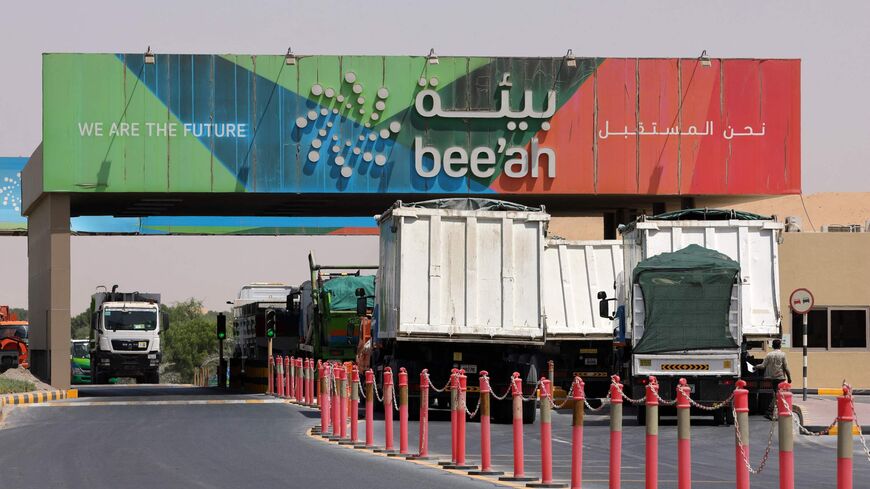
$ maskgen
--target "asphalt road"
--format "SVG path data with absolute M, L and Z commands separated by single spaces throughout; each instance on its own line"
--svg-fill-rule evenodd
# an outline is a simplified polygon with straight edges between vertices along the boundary
M 734 426 L 714 426 L 710 418 L 692 417 L 692 436 L 693 489 L 712 489 L 734 487 L 735 461 Z M 836 478 L 836 436 L 813 437 L 795 436 L 795 475 L 798 487 L 834 487 Z M 609 467 L 609 418 L 606 414 L 586 415 L 584 426 L 583 488 L 592 489 L 607 488 Z M 626 407 L 623 436 L 622 489 L 644 489 L 645 459 L 645 427 L 637 425 L 630 407 Z M 571 414 L 567 410 L 554 413 L 552 427 L 554 480 L 569 483 L 571 460 Z M 666 416 L 661 422 L 659 436 L 659 489 L 677 489 L 676 419 Z M 493 469 L 511 474 L 513 469 L 511 426 L 492 424 Z M 429 451 L 443 460 L 450 460 L 451 446 L 449 413 L 441 412 L 433 415 L 429 427 Z M 540 476 L 540 424 L 524 425 L 524 449 L 526 475 Z M 759 464 L 767 443 L 772 423 L 761 416 L 752 416 L 750 422 L 750 457 L 753 468 Z M 762 473 L 751 477 L 752 489 L 778 489 L 777 433 L 775 427 L 769 459 Z M 859 441 L 855 437 L 854 466 L 855 487 L 870 487 L 870 462 L 861 450 Z M 480 423 L 470 421 L 467 425 L 467 461 L 471 464 L 479 464 Z M 409 449 L 416 454 L 419 428 L 417 422 L 409 422 Z M 375 424 L 375 444 L 384 445 L 382 422 Z M 394 443 L 398 449 L 398 414 L 395 414 Z M 364 433 L 362 423 L 359 432 Z
M 318 488 L 358 487 L 440 489 L 445 487 L 474 488 L 493 487 L 486 483 L 452 476 L 439 469 L 418 467 L 404 462 L 351 451 L 336 452 L 336 448 L 304 434 L 314 423 L 315 412 L 282 403 L 262 404 L 152 404 L 161 401 L 161 392 L 176 402 L 185 400 L 172 388 L 150 387 L 149 395 L 130 400 L 128 387 L 106 387 L 100 402 L 112 402 L 105 405 L 94 405 L 94 398 L 52 405 L 17 407 L 8 415 L 0 430 L 0 487 L 5 489 L 62 488 L 113 489 L 163 489 L 220 488 L 235 489 L 251 487 Z M 190 396 L 192 402 L 207 396 L 211 402 L 240 401 L 238 396 L 225 397 L 193 391 Z M 251 400 L 262 400 L 265 396 L 241 396 Z
M 11 448 L 0 451 L 2 488 L 66 487 L 73 488 L 237 488 L 261 486 L 307 488 L 362 487 L 393 488 L 494 487 L 491 483 L 451 474 L 443 470 L 343 447 L 307 436 L 307 429 L 319 422 L 318 412 L 279 402 L 264 403 L 265 396 L 226 395 L 210 389 L 158 386 L 86 387 L 81 400 L 13 409 L 0 428 L 0 445 Z M 694 489 L 733 488 L 734 450 L 732 427 L 713 426 L 704 419 L 692 419 Z M 798 437 L 795 450 L 796 478 L 800 487 L 833 487 L 836 474 L 836 437 Z M 608 454 L 608 428 L 606 415 L 587 415 L 584 442 L 584 488 L 607 488 Z M 627 415 L 624 434 L 623 489 L 644 488 L 644 430 Z M 564 412 L 554 415 L 553 430 L 554 471 L 556 479 L 565 481 L 570 475 L 570 415 Z M 673 421 L 664 419 L 660 433 L 660 489 L 676 488 L 676 428 Z M 510 425 L 493 425 L 493 450 L 496 469 L 512 472 Z M 449 419 L 435 413 L 429 427 L 431 452 L 450 459 Z M 525 426 L 526 472 L 531 475 L 540 475 L 538 424 Z M 752 477 L 753 489 L 778 488 L 776 432 L 768 466 L 761 475 Z M 759 417 L 752 417 L 752 463 L 757 465 L 767 440 L 769 422 Z M 870 481 L 870 462 L 860 453 L 856 439 L 855 488 Z M 468 462 L 478 463 L 479 424 L 471 421 L 468 425 Z M 410 423 L 410 449 L 416 450 L 418 426 Z M 375 443 L 383 444 L 382 421 L 377 423 Z M 395 432 L 397 448 L 399 429 L 396 421 Z

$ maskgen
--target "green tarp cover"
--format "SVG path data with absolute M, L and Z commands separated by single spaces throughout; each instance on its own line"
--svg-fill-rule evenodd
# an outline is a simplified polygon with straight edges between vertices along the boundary
M 715 220 L 772 220 L 773 217 L 746 212 L 727 209 L 715 209 L 700 208 L 696 209 L 685 209 L 646 217 L 646 220 L 673 221 L 680 220 L 700 220 L 704 221 Z
M 326 281 L 323 286 L 324 292 L 330 294 L 330 310 L 337 311 L 341 311 L 356 310 L 357 302 L 357 298 L 355 293 L 358 288 L 364 288 L 368 297 L 367 305 L 370 309 L 374 304 L 374 275 L 366 276 L 344 276 L 334 277 Z
M 732 288 L 739 271 L 739 264 L 723 254 L 695 245 L 691 245 L 686 248 L 672 253 L 663 253 L 642 261 L 636 267 L 633 273 L 633 283 L 639 283 L 644 300 L 645 320 L 643 335 L 634 349 L 634 353 L 654 353 L 674 351 L 736 348 L 737 344 L 730 332 L 728 318 Z

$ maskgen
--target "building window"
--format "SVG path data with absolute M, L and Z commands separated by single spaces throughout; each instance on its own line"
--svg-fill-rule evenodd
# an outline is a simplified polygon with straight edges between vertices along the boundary
M 842 348 L 855 348 L 866 349 L 868 345 L 868 336 L 870 336 L 870 309 L 862 308 L 827 307 L 811 310 L 807 318 L 807 348 L 837 349 Z M 792 346 L 796 348 L 802 347 L 803 319 L 801 315 L 792 313 L 792 327 L 793 335 Z
M 827 309 L 815 309 L 810 311 L 807 318 L 807 346 L 810 348 L 828 348 L 828 328 Z M 792 341 L 794 347 L 803 347 L 802 338 L 803 330 L 802 315 L 793 313 L 792 320 L 793 330 L 795 335 Z
M 830 319 L 831 331 L 830 335 L 832 348 L 867 348 L 867 311 L 859 309 L 830 309 Z

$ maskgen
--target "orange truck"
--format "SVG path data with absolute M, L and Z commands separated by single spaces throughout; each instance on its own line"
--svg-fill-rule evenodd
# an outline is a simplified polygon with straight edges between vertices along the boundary
M 17 315 L 11 312 L 9 306 L 0 306 L 0 372 L 3 372 L 10 368 L 17 368 L 18 366 L 29 367 L 28 333 L 29 334 L 28 322 L 19 320 Z

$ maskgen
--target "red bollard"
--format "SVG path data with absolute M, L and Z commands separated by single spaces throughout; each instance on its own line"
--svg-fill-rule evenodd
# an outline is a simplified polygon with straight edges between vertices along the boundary
M 455 384 L 456 400 L 457 400 L 454 411 L 456 418 L 456 437 L 455 441 L 456 455 L 455 461 L 451 464 L 442 465 L 446 469 L 463 470 L 476 469 L 476 466 L 466 464 L 466 434 L 467 380 L 464 370 L 460 369 L 454 377 L 456 380 Z
M 274 358 L 270 355 L 268 359 L 267 372 L 267 394 L 271 396 L 274 392 L 273 381 L 274 363 Z
M 330 371 L 331 367 L 329 363 L 323 363 L 321 369 L 320 386 L 321 384 L 321 436 L 328 437 L 331 429 L 331 423 L 330 419 L 331 415 L 330 396 Z
M 294 394 L 298 402 L 302 402 L 304 380 L 303 379 L 303 371 L 302 367 L 303 363 L 301 358 L 297 358 L 296 367 L 295 389 Z
M 572 434 L 572 453 L 571 476 L 571 489 L 581 489 L 582 485 L 583 431 L 585 400 L 585 393 L 584 388 L 585 384 L 579 376 L 575 376 L 573 386 L 573 411 Z
M 385 367 L 383 377 L 383 399 L 385 422 L 384 437 L 385 435 L 384 449 L 374 450 L 379 453 L 391 453 L 395 452 L 393 445 L 393 382 L 392 371 L 390 367 Z
M 347 421 L 348 411 L 348 396 L 347 373 L 343 366 L 339 371 L 338 383 L 340 403 L 340 438 L 344 440 L 348 438 L 348 430 L 347 432 L 348 425 Z
M 690 389 L 685 378 L 680 378 L 676 391 L 677 398 L 678 430 L 678 489 L 691 489 L 692 481 L 691 456 L 690 420 L 691 412 L 691 405 L 689 395 Z
M 275 384 L 278 388 L 278 392 L 276 395 L 279 397 L 284 397 L 284 359 L 281 355 L 275 356 Z
M 365 431 L 365 447 L 370 448 L 374 448 L 374 422 L 373 418 L 374 408 L 374 400 L 375 396 L 374 391 L 374 374 L 372 368 L 365 371 L 365 384 L 366 388 L 365 395 L 365 422 L 366 426 Z
M 450 404 L 451 414 L 451 462 L 443 465 L 456 464 L 457 457 L 458 433 L 458 419 L 457 415 L 458 399 L 458 369 L 455 368 L 451 369 L 451 374 L 449 382 L 449 387 L 451 400 Z
M 458 399 L 458 369 L 452 368 L 448 383 L 446 388 L 450 394 L 451 433 L 451 461 L 439 461 L 438 464 L 442 466 L 455 465 L 457 457 L 458 427 L 457 409 Z
M 342 426 L 341 419 L 341 395 L 339 381 L 343 369 L 341 365 L 334 362 L 331 366 L 331 376 L 330 380 L 332 416 L 332 435 L 331 440 L 336 440 L 340 438 Z
M 749 423 L 748 390 L 745 389 L 746 382 L 741 379 L 736 382 L 736 388 L 734 392 L 733 404 L 735 412 L 735 421 L 736 425 L 735 438 L 735 449 L 736 489 L 750 489 L 750 474 L 747 465 L 749 458 Z
M 352 368 L 350 394 L 350 413 L 351 417 L 350 432 L 350 442 L 355 445 L 358 444 L 358 419 L 359 397 L 359 383 L 360 381 L 358 368 L 355 364 Z
M 283 381 L 285 386 L 285 397 L 292 398 L 292 373 L 294 362 L 293 357 L 289 356 L 285 357 L 284 372 L 284 377 Z
M 313 359 L 307 359 L 307 377 L 305 385 L 305 401 L 306 405 L 310 406 L 314 406 L 314 392 L 314 378 L 313 380 L 314 373 L 313 369 L 314 367 L 314 363 Z
M 513 434 L 513 459 L 514 467 L 513 476 L 508 476 L 500 477 L 499 480 L 504 481 L 522 482 L 538 480 L 534 477 L 526 476 L 524 472 L 523 420 L 523 414 L 522 381 L 518 372 L 514 372 L 511 381 L 512 408 L 513 416 L 512 420 Z
M 854 412 L 852 406 L 852 392 L 849 386 L 843 385 L 843 396 L 838 397 L 838 432 L 837 475 L 837 489 L 852 489 L 853 485 L 853 438 L 852 429 L 854 418 Z
M 620 489 L 621 485 L 621 460 L 623 399 L 621 394 L 623 386 L 620 382 L 619 376 L 613 375 L 613 383 L 610 389 L 610 454 L 609 477 L 609 489 Z
M 285 382 L 287 386 L 286 391 L 287 397 L 293 397 L 293 370 L 296 364 L 296 360 L 292 357 L 290 357 L 290 368 L 285 368 L 284 373 L 287 377 Z
M 322 397 L 323 395 L 321 390 L 323 382 L 322 381 L 324 373 L 322 361 L 318 358 L 317 362 L 318 378 L 317 376 L 318 381 L 317 386 L 318 386 L 317 399 L 318 407 L 322 407 Z
M 658 397 L 658 391 L 659 387 L 655 376 L 650 376 L 645 391 L 645 408 L 646 427 L 645 450 L 645 489 L 657 489 L 658 485 L 658 422 L 659 418 L 658 413 L 659 406 Z
M 420 400 L 419 423 L 419 440 L 418 453 L 406 458 L 420 460 L 429 460 L 428 451 L 428 414 L 429 392 L 429 386 L 428 369 L 422 369 L 420 376 Z
M 567 487 L 567 484 L 557 483 L 553 483 L 552 452 L 552 391 L 550 379 L 543 377 L 540 380 L 541 387 L 540 402 L 540 408 L 541 420 L 540 424 L 541 450 L 541 482 L 536 482 L 528 483 L 526 487 L 545 488 L 558 488 Z
M 399 445 L 400 443 L 399 455 L 408 455 L 408 375 L 407 371 L 404 367 L 400 367 L 398 375 L 398 402 L 400 427 L 400 436 Z
M 790 390 L 790 384 L 787 382 L 781 382 L 778 386 L 777 398 L 779 439 L 779 458 L 780 480 L 780 489 L 794 489 L 793 429 L 792 410 L 792 394 Z
M 487 371 L 481 371 L 479 375 L 480 404 L 479 413 L 480 419 L 481 465 L 480 470 L 473 470 L 468 473 L 472 475 L 503 475 L 503 471 L 493 471 L 491 463 L 491 444 L 490 421 L 491 412 L 490 407 L 490 399 L 491 389 Z
M 290 358 L 289 365 L 285 370 L 286 382 L 286 388 L 285 393 L 287 397 L 298 404 L 299 400 L 296 396 L 296 377 L 298 370 L 297 366 L 298 362 L 298 358 Z

